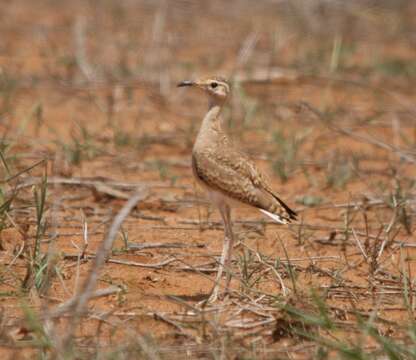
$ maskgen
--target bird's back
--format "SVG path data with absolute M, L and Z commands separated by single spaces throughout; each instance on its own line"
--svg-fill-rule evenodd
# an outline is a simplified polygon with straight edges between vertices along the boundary
M 231 199 L 257 208 L 277 221 L 282 223 L 286 223 L 296 218 L 296 213 L 292 210 L 272 192 L 271 188 L 268 183 L 248 156 L 237 149 L 222 129 L 219 122 L 207 128 L 201 128 L 200 132 L 195 143 L 192 154 L 192 166 L 195 177 L 209 189 L 216 191 Z

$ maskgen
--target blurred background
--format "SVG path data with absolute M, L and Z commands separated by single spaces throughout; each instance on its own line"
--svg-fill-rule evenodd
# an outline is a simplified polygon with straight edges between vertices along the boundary
M 235 70 L 277 66 L 288 67 L 311 72 L 354 70 L 366 76 L 395 71 L 411 74 L 411 54 L 407 53 L 414 45 L 414 2 L 405 0 L 387 1 L 284 0 L 280 1 L 232 1 L 225 3 L 214 1 L 206 4 L 198 1 L 100 1 L 74 2 L 67 4 L 57 1 L 40 1 L 33 5 L 21 0 L 5 6 L 2 12 L 2 63 L 9 66 L 14 65 L 21 74 L 39 79 L 47 78 L 78 83 L 88 80 L 117 81 L 140 79 L 152 82 L 160 81 L 166 88 L 173 77 L 203 72 L 218 72 L 231 73 Z M 339 57 L 338 61 L 332 58 L 335 54 Z
M 349 355 L 351 359 L 410 358 L 415 357 L 414 288 L 415 255 L 414 248 L 416 137 L 416 2 L 411 0 L 262 0 L 203 1 L 177 0 L 25 1 L 0 2 L 0 293 L 0 348 L 10 358 L 61 358 L 141 358 L 158 359 L 187 358 L 237 359 L 250 358 L 330 359 Z M 178 81 L 213 75 L 225 76 L 232 83 L 232 97 L 223 113 L 227 130 L 268 176 L 282 198 L 300 213 L 300 222 L 289 227 L 276 227 L 248 209 L 235 209 L 234 219 L 240 241 L 232 267 L 234 298 L 203 310 L 199 306 L 211 288 L 223 235 L 219 214 L 209 204 L 192 179 L 190 165 L 192 145 L 208 103 L 200 93 L 176 88 Z M 82 326 L 65 316 L 63 304 L 77 294 L 81 283 L 90 277 L 89 268 L 114 216 L 137 189 L 143 189 L 142 197 L 117 234 L 110 259 L 99 272 L 97 292 L 82 312 Z
M 233 123 L 240 132 L 242 123 L 249 124 L 251 117 L 260 118 L 266 104 L 289 101 L 286 95 L 291 94 L 300 101 L 315 97 L 321 107 L 330 108 L 332 102 L 329 85 L 350 84 L 349 109 L 365 108 L 367 104 L 354 101 L 354 82 L 374 88 L 382 94 L 387 84 L 402 89 L 410 86 L 415 75 L 415 30 L 414 18 L 415 6 L 412 1 L 331 1 L 317 0 L 259 1 L 238 1 L 229 2 L 171 1 L 75 1 L 67 4 L 57 1 L 39 1 L 34 5 L 21 0 L 5 5 L 0 15 L 2 39 L 0 53 L 2 99 L 0 111 L 3 126 L 18 125 L 22 117 L 37 118 L 24 122 L 26 128 L 36 128 L 36 132 L 54 140 L 67 143 L 69 132 L 80 126 L 88 132 L 90 123 L 109 125 L 107 134 L 120 142 L 129 141 L 130 129 L 136 129 L 135 137 L 180 129 L 186 132 L 196 131 L 197 122 L 187 120 L 182 124 L 175 118 L 202 112 L 204 102 L 195 97 L 174 89 L 178 80 L 209 75 L 221 75 L 237 82 L 232 103 Z M 318 86 L 311 91 L 294 87 L 277 86 L 279 82 L 307 87 Z M 183 111 L 170 108 L 177 103 L 189 107 Z M 73 155 L 67 153 L 68 146 L 62 145 L 65 160 Z M 264 84 L 251 90 L 244 84 Z M 18 90 L 24 90 L 25 95 L 17 101 Z M 197 101 L 190 110 L 190 99 Z M 56 138 L 53 131 L 66 136 Z M 250 98 L 249 90 L 259 95 Z

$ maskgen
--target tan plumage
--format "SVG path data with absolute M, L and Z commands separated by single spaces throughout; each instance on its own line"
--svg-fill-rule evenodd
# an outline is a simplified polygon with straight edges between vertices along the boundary
M 222 107 L 230 92 L 230 86 L 223 78 L 216 77 L 195 81 L 184 81 L 177 86 L 194 86 L 203 90 L 210 95 L 209 110 L 204 118 L 192 151 L 192 166 L 195 177 L 209 192 L 212 200 L 219 208 L 225 227 L 226 236 L 216 282 L 211 299 L 216 300 L 223 266 L 230 262 L 233 239 L 229 205 L 231 200 L 239 202 L 256 208 L 276 221 L 284 224 L 296 219 L 296 213 L 287 206 L 272 190 L 268 183 L 251 160 L 236 148 L 223 130 L 220 115 Z M 228 276 L 226 287 L 228 287 L 229 278 Z
M 203 183 L 210 188 L 215 190 L 232 199 L 240 202 L 266 211 L 276 215 L 280 218 L 280 222 L 287 223 L 296 218 L 296 213 L 287 206 L 278 196 L 273 193 L 269 184 L 248 157 L 238 152 L 226 142 L 218 144 L 213 144 L 204 151 L 195 146 L 192 156 L 192 165 L 195 176 Z

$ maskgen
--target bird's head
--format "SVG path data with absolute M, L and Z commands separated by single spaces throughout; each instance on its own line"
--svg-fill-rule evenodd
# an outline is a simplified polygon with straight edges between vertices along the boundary
M 204 91 L 214 99 L 217 101 L 222 101 L 222 102 L 226 100 L 230 92 L 230 86 L 224 78 L 220 77 L 209 77 L 211 78 L 206 78 L 193 81 L 182 81 L 176 86 L 180 87 L 189 86 L 196 87 Z

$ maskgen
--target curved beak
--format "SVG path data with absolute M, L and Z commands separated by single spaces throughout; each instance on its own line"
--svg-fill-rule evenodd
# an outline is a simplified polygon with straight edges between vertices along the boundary
M 191 86 L 195 85 L 195 82 L 186 80 L 184 81 L 183 81 L 177 84 L 177 87 Z

